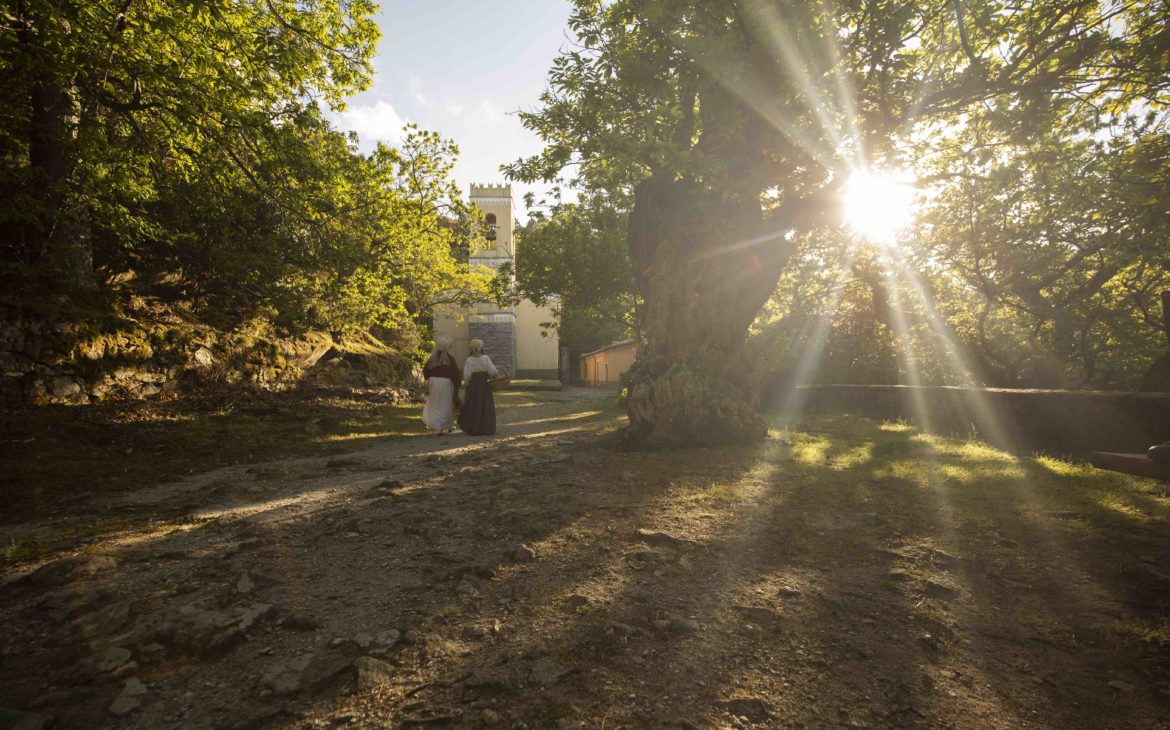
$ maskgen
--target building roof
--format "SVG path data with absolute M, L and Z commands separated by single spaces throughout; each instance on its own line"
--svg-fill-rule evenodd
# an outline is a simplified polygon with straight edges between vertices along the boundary
M 634 339 L 625 339 L 623 340 L 615 341 L 603 347 L 587 353 L 580 355 L 579 359 L 587 357 L 611 350 L 634 345 Z

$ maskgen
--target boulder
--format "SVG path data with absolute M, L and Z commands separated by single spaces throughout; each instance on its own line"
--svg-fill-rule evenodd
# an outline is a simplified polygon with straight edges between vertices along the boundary
M 302 688 L 302 674 L 314 658 L 312 653 L 307 653 L 288 661 L 276 665 L 268 670 L 261 678 L 261 685 L 275 694 L 283 696 L 299 692 Z
M 215 363 L 215 360 L 210 350 L 205 347 L 200 347 L 193 353 L 192 360 L 197 366 L 205 368 L 209 367 Z
M 221 655 L 229 651 L 245 639 L 245 632 L 278 613 L 271 604 L 255 604 L 223 611 L 207 610 L 187 606 L 180 610 L 180 618 L 174 632 L 175 645 L 192 656 L 207 657 Z
M 772 716 L 770 710 L 765 702 L 757 697 L 738 697 L 716 703 L 732 715 L 745 718 L 754 723 L 764 723 Z
M 353 666 L 355 673 L 357 689 L 361 691 L 372 691 L 389 684 L 393 679 L 395 671 L 393 666 L 385 662 L 366 656 L 362 656 L 353 661 Z
M 66 401 L 71 401 L 83 396 L 81 384 L 74 378 L 70 376 L 58 376 L 53 378 L 50 384 L 49 391 L 54 399 Z

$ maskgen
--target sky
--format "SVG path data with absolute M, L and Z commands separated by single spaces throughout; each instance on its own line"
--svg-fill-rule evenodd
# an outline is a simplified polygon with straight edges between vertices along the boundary
M 568 44 L 566 23 L 570 8 L 566 0 L 383 0 L 377 19 L 383 34 L 374 63 L 375 75 L 370 89 L 349 99 L 347 111 L 331 116 L 341 128 L 359 133 L 362 151 L 370 151 L 378 140 L 394 145 L 405 122 L 412 122 L 452 140 L 460 147 L 460 157 L 453 175 L 466 196 L 470 183 L 507 182 L 498 167 L 541 150 L 540 139 L 523 128 L 515 111 L 536 109 L 553 58 Z M 539 196 L 547 188 L 512 182 L 518 220 L 524 221 L 523 193 L 533 189 Z

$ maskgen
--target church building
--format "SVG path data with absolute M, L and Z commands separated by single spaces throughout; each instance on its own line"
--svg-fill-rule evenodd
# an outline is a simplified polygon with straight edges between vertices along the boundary
M 445 305 L 437 306 L 434 312 L 435 335 L 444 334 L 455 340 L 453 351 L 460 364 L 468 356 L 470 340 L 478 338 L 484 342 L 484 351 L 498 368 L 513 378 L 557 379 L 559 371 L 559 345 L 555 331 L 544 333 L 541 323 L 551 321 L 553 316 L 549 309 L 525 300 L 512 308 L 503 309 L 493 303 L 482 302 L 468 308 Z M 484 213 L 488 231 L 474 243 L 470 261 L 472 265 L 481 265 L 496 269 L 505 262 L 515 262 L 514 225 L 514 207 L 511 186 L 507 184 L 471 184 L 470 201 Z

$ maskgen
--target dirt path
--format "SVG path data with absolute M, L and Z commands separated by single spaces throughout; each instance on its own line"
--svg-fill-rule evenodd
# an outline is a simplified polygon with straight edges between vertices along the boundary
M 505 392 L 502 396 L 497 435 L 479 438 L 458 433 L 440 437 L 423 437 L 421 422 L 414 424 L 420 435 L 414 438 L 378 438 L 373 446 L 320 456 L 255 461 L 206 470 L 175 481 L 122 490 L 112 495 L 100 491 L 85 500 L 70 494 L 69 515 L 54 514 L 0 525 L 0 544 L 9 544 L 61 532 L 63 523 L 98 514 L 151 514 L 157 519 L 180 515 L 196 520 L 235 514 L 265 512 L 278 505 L 291 505 L 323 496 L 353 483 L 353 475 L 364 470 L 375 476 L 397 468 L 409 471 L 415 458 L 427 454 L 454 454 L 492 447 L 494 442 L 557 429 L 558 418 L 566 417 L 565 426 L 614 406 L 614 392 L 587 388 L 571 388 L 561 391 Z M 161 457 L 182 464 L 182 454 Z M 362 442 L 369 440 L 365 434 L 356 434 Z
M 1011 457 L 976 445 L 931 438 L 857 419 L 816 421 L 753 448 L 636 454 L 603 449 L 598 438 L 617 418 L 596 390 L 517 396 L 497 437 L 394 440 L 339 456 L 232 467 L 123 495 L 126 508 L 190 511 L 192 522 L 110 540 L 5 584 L 0 603 L 6 629 L 0 641 L 0 704 L 64 727 L 602 727 L 1156 727 L 1170 721 L 1164 637 L 1170 596 L 1170 499 L 1148 484 L 1090 473 L 1058 462 Z
M 176 482 L 123 494 L 116 502 L 130 506 L 164 506 L 189 505 L 194 519 L 234 518 L 344 496 L 366 484 L 356 477 L 366 474 L 373 480 L 392 472 L 399 481 L 415 478 L 425 471 L 426 456 L 434 455 L 444 458 L 474 457 L 496 448 L 499 443 L 535 435 L 549 436 L 572 428 L 575 422 L 613 407 L 613 391 L 585 388 L 570 388 L 564 391 L 534 391 L 530 393 L 510 393 L 502 399 L 497 432 L 494 436 L 469 436 L 460 432 L 448 435 L 408 439 L 385 439 L 382 443 L 339 456 L 292 459 L 222 468 Z M 207 495 L 226 485 L 238 487 L 226 502 L 209 502 Z

